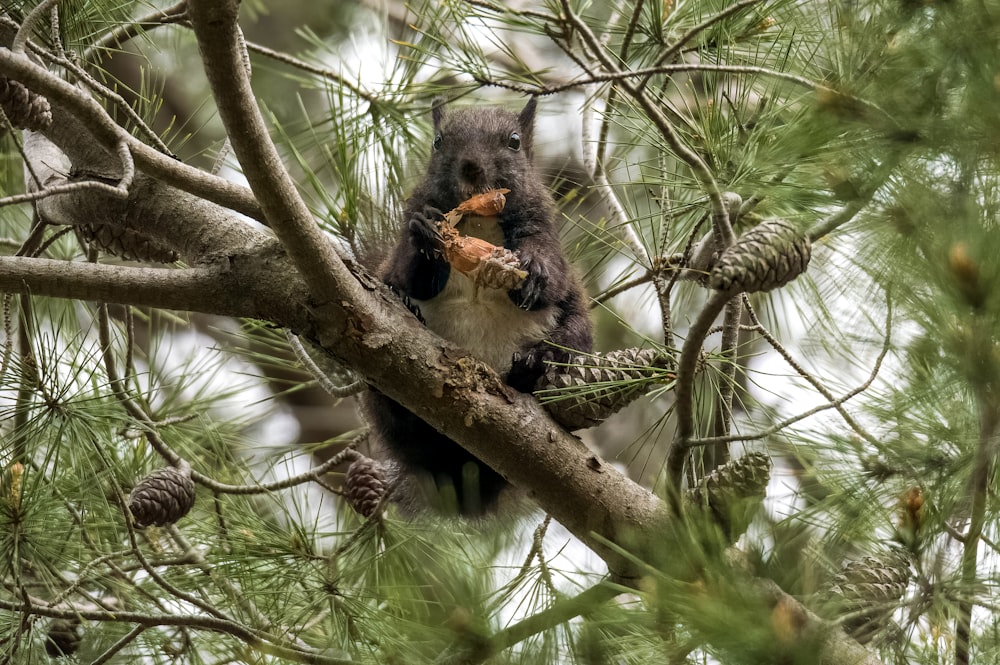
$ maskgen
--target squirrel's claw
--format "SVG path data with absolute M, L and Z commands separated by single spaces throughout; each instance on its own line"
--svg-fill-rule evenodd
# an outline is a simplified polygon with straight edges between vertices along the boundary
M 431 206 L 425 206 L 423 211 L 414 213 L 408 223 L 408 227 L 416 247 L 419 252 L 430 258 L 440 255 L 442 238 L 437 226 L 437 222 L 443 219 L 443 212 Z

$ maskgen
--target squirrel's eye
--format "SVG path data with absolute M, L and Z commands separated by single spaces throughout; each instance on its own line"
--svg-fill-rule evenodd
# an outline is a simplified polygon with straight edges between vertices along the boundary
M 521 146 L 521 140 L 519 134 L 516 132 L 512 132 L 508 140 L 507 147 L 514 151 L 519 151 Z
M 439 150 L 443 142 L 443 138 L 440 133 L 436 133 L 433 142 L 432 146 L 435 151 Z

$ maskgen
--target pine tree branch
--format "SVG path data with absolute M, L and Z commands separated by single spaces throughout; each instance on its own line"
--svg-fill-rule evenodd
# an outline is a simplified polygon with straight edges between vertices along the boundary
M 17 80 L 37 93 L 45 96 L 53 106 L 53 129 L 46 130 L 46 134 L 67 128 L 62 118 L 57 117 L 61 108 L 77 120 L 65 140 L 52 139 L 65 152 L 72 157 L 82 132 L 95 138 L 98 144 L 109 154 L 114 152 L 119 144 L 124 141 L 139 168 L 169 184 L 218 204 L 260 220 L 264 217 L 253 195 L 245 188 L 186 165 L 145 145 L 115 123 L 99 104 L 81 90 L 34 64 L 27 57 L 14 54 L 10 49 L 0 48 L 0 74 Z
M 755 4 L 759 4 L 764 0 L 741 0 L 710 16 L 684 33 L 668 48 L 658 56 L 651 70 L 658 69 L 679 52 L 682 47 L 692 39 L 707 29 L 746 8 Z M 652 71 L 642 74 L 643 79 L 638 86 L 639 91 L 645 88 L 656 71 Z
M 64 609 L 46 605 L 40 602 L 18 603 L 0 598 L 0 610 L 21 614 L 61 619 L 81 619 L 89 621 L 136 624 L 150 628 L 169 626 L 193 628 L 232 636 L 262 653 L 306 665 L 356 665 L 356 661 L 328 656 L 312 649 L 308 651 L 264 639 L 240 623 L 215 617 L 190 614 L 155 614 L 120 610 L 108 611 L 74 608 Z
M 313 218 L 284 166 L 268 132 L 251 88 L 238 23 L 239 1 L 189 0 L 188 7 L 207 76 L 222 120 L 235 153 L 268 221 L 309 288 L 316 303 L 337 298 L 348 299 L 361 307 L 366 300 L 359 287 Z
M 679 494 L 683 481 L 683 472 L 686 456 L 695 433 L 694 406 L 694 380 L 698 358 L 704 341 L 716 318 L 734 295 L 732 292 L 714 291 L 689 330 L 678 361 L 675 389 L 675 414 L 677 421 L 676 433 L 668 451 L 666 467 L 669 479 L 669 492 L 675 507 L 679 511 Z
M 183 20 L 186 14 L 186 0 L 182 0 L 171 6 L 155 10 L 146 15 L 128 23 L 118 24 L 106 34 L 93 42 L 81 58 L 86 62 L 97 60 L 103 57 L 102 51 L 120 48 L 133 39 L 144 33 L 161 26 L 175 24 Z
M 660 107 L 626 77 L 618 79 L 619 86 L 640 106 L 671 148 L 690 168 L 707 194 L 712 208 L 713 228 L 716 235 L 717 250 L 721 251 L 731 245 L 735 240 L 723 194 L 706 162 L 693 150 L 684 143 Z M 606 53 L 599 41 L 587 25 L 573 11 L 567 0 L 561 0 L 564 18 L 581 37 L 589 55 L 600 63 L 607 73 L 614 74 L 622 73 Z
M 3 292 L 86 300 L 100 300 L 117 303 L 236 316 L 253 316 L 258 309 L 256 305 L 242 294 L 226 291 L 240 286 L 222 270 L 210 268 L 170 269 L 79 263 L 37 258 L 15 257 L 0 257 L 0 288 Z
M 619 595 L 626 592 L 625 588 L 605 582 L 601 582 L 572 597 L 556 600 L 551 606 L 512 625 L 499 631 L 489 638 L 487 653 L 477 654 L 477 659 L 462 661 L 470 665 L 485 661 L 499 653 L 535 635 L 565 623 L 576 617 L 585 615 L 595 610 Z
M 887 322 L 886 333 L 880 354 L 876 359 L 869 377 L 858 386 L 836 399 L 826 388 L 822 387 L 824 396 L 829 400 L 826 404 L 819 405 L 801 413 L 797 414 L 760 431 L 743 435 L 731 435 L 687 440 L 687 447 L 713 445 L 732 442 L 760 440 L 784 430 L 794 424 L 825 410 L 834 409 L 838 410 L 848 423 L 853 423 L 859 435 L 875 445 L 879 445 L 878 441 L 869 433 L 858 425 L 842 407 L 844 403 L 867 390 L 875 380 L 880 372 L 882 364 L 891 347 L 891 339 Z M 817 382 L 817 387 L 823 386 Z
M 979 412 L 979 435 L 974 462 L 968 484 L 969 503 L 969 526 L 963 542 L 961 561 L 961 580 L 968 593 L 962 594 L 957 603 L 955 638 L 955 661 L 957 665 L 968 665 L 970 659 L 972 612 L 975 601 L 971 594 L 978 578 L 977 564 L 979 548 L 986 520 L 986 514 L 990 483 L 994 476 L 997 454 L 1000 449 L 1000 400 L 997 395 L 997 388 L 987 381 L 983 381 L 982 385 L 976 387 L 976 406 Z M 983 355 L 990 354 L 991 350 L 978 351 Z M 985 323 L 977 320 L 972 323 L 979 326 Z M 980 360 L 984 365 L 990 361 Z M 980 338 L 989 337 L 981 333 Z

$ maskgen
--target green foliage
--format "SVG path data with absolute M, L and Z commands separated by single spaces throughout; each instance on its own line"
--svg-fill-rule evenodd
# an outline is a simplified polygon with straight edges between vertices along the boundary
M 825 633 L 800 634 L 804 609 L 774 593 L 771 582 L 831 620 L 847 621 L 827 599 L 843 566 L 894 547 L 914 574 L 902 597 L 881 601 L 891 621 L 868 646 L 884 663 L 993 662 L 999 650 L 994 613 L 1000 521 L 996 499 L 1000 304 L 1000 119 L 995 35 L 1000 33 L 1000 3 L 989 1 L 556 2 L 522 8 L 452 0 L 391 5 L 391 16 L 324 3 L 315 23 L 285 33 L 284 55 L 255 48 L 283 6 L 257 2 L 244 11 L 254 85 L 279 149 L 320 226 L 369 268 L 377 264 L 430 149 L 430 101 L 523 103 L 524 94 L 545 94 L 535 146 L 559 199 L 569 253 L 587 277 L 603 349 L 645 344 L 677 359 L 689 344 L 702 356 L 692 378 L 671 365 L 637 380 L 648 396 L 587 439 L 668 500 L 703 479 L 731 455 L 765 449 L 777 462 L 768 505 L 740 511 L 742 537 L 694 506 L 644 561 L 619 544 L 644 575 L 617 588 L 571 538 L 530 517 L 466 522 L 412 519 L 395 508 L 363 523 L 336 499 L 337 471 L 284 484 L 355 439 L 355 432 L 331 431 L 308 441 L 289 414 L 309 387 L 283 339 L 258 321 L 237 326 L 159 311 L 106 310 L 84 301 L 4 296 L 0 381 L 0 663 L 45 663 L 45 634 L 55 617 L 82 616 L 79 662 L 561 663 L 818 662 Z M 184 69 L 201 65 L 193 37 L 181 21 L 145 27 L 126 46 L 102 42 L 114 28 L 154 11 L 147 2 L 61 1 L 57 33 L 46 17 L 30 35 L 53 71 L 77 61 L 103 89 L 94 96 L 131 133 L 207 168 L 228 150 L 201 80 Z M 737 236 L 767 218 L 783 218 L 815 241 L 810 272 L 785 289 L 746 300 L 753 312 L 702 340 L 692 332 L 710 297 L 697 281 L 678 279 L 702 238 L 712 239 L 720 192 L 738 193 L 746 210 L 729 210 Z M 175 526 L 138 530 L 129 523 L 124 497 L 142 476 L 173 461 L 184 458 L 199 475 L 196 507 Z M 43 226 L 30 242 L 31 205 L 4 201 L 0 214 L 3 250 L 80 263 L 89 253 L 73 232 Z M 0 178 L 2 196 L 24 192 L 23 137 L 3 132 Z M 38 3 L 6 0 L 2 15 L 19 23 Z M 627 380 L 585 385 L 576 397 L 630 388 Z M 667 463 L 683 445 L 691 445 L 675 475 Z M 690 438 L 675 436 L 686 413 L 694 421 Z M 365 30 L 353 41 L 339 29 L 352 22 Z M 588 134 L 559 133 L 582 117 Z M 226 156 L 223 174 L 240 171 L 236 159 Z M 690 380 L 688 405 L 675 395 Z

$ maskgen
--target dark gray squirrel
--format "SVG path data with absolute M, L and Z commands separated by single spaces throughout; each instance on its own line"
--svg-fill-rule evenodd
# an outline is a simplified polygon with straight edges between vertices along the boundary
M 556 208 L 551 194 L 531 163 L 536 101 L 533 97 L 519 113 L 492 106 L 445 110 L 439 103 L 433 106 L 434 146 L 424 178 L 406 202 L 403 229 L 381 272 L 382 279 L 416 306 L 429 328 L 466 349 L 492 366 L 507 384 L 522 392 L 531 392 L 549 360 L 566 360 L 566 348 L 586 352 L 592 349 L 591 325 L 584 291 L 564 255 L 559 237 Z M 502 476 L 393 400 L 371 389 L 362 401 L 374 444 L 384 449 L 405 477 L 405 485 L 420 490 L 421 502 L 469 517 L 493 512 L 507 483 Z M 515 252 L 527 276 L 519 288 L 509 291 L 474 287 L 471 280 L 451 267 L 441 256 L 441 239 L 435 222 L 472 195 L 494 188 L 507 188 L 506 205 L 498 218 L 464 218 L 457 228 L 464 235 L 476 236 Z

